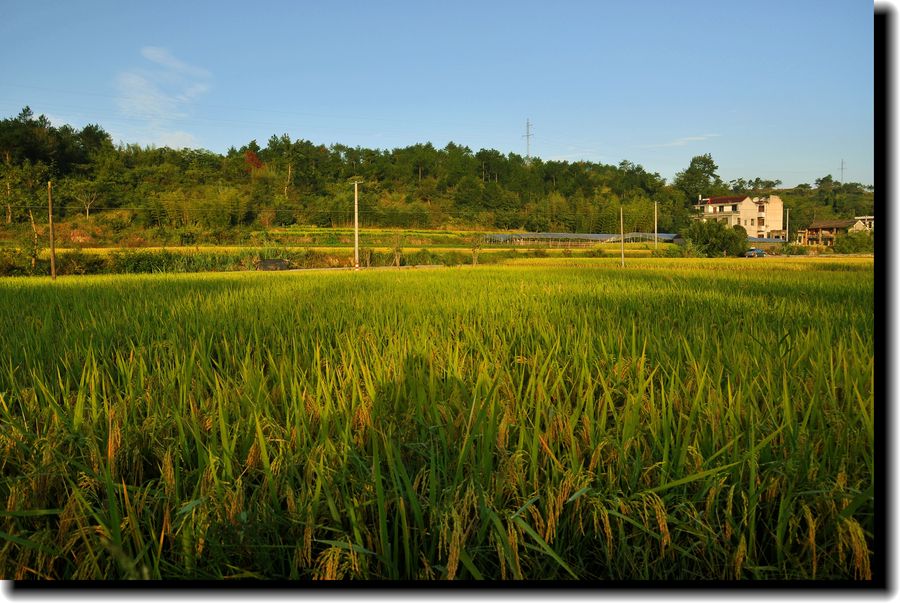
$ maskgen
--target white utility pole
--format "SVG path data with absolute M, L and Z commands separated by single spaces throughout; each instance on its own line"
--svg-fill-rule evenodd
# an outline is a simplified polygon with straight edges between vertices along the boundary
M 625 265 L 624 258 L 624 228 L 623 209 L 620 205 L 620 228 L 621 250 L 621 266 L 623 269 Z
M 354 181 L 354 260 L 354 269 L 358 271 L 359 269 L 359 238 L 358 215 L 358 187 L 359 181 Z
M 658 201 L 654 201 L 654 249 L 658 249 L 658 225 L 657 227 L 658 219 Z

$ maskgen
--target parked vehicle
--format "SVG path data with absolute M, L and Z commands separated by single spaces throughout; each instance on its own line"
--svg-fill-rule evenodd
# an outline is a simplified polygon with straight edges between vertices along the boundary
M 763 250 L 758 248 L 751 248 L 745 253 L 745 257 L 765 257 L 767 253 Z

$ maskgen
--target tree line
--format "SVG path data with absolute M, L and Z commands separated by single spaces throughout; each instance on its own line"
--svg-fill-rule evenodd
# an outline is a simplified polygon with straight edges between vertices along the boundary
M 321 144 L 284 135 L 271 137 L 264 147 L 253 141 L 222 154 L 200 149 L 157 147 L 115 143 L 102 127 L 93 123 L 79 130 L 67 125 L 57 127 L 26 107 L 16 116 L 0 121 L 0 175 L 5 190 L 0 190 L 7 225 L 45 217 L 46 181 L 53 179 L 59 218 L 105 215 L 110 223 L 147 228 L 201 228 L 210 230 L 302 224 L 326 227 L 350 224 L 353 214 L 352 179 L 363 180 L 359 214 L 364 225 L 381 227 L 526 229 L 530 231 L 617 232 L 619 206 L 624 206 L 628 231 L 652 231 L 655 202 L 661 232 L 678 232 L 690 224 L 697 196 L 778 193 L 792 210 L 792 231 L 816 218 L 848 217 L 874 213 L 874 188 L 856 183 L 838 183 L 829 175 L 792 189 L 780 189 L 781 182 L 757 178 L 722 181 L 710 154 L 697 156 L 671 182 L 629 160 L 613 165 L 584 161 L 548 161 L 490 149 L 473 150 L 452 142 L 440 149 L 426 143 L 388 150 Z

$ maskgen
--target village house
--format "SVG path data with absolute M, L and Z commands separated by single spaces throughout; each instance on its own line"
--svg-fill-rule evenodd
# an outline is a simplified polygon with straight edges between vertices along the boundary
M 785 239 L 785 233 L 783 229 L 783 203 L 779 196 L 752 197 L 744 196 L 725 196 L 700 198 L 695 206 L 698 213 L 693 218 L 703 221 L 717 221 L 732 227 L 739 225 L 745 229 L 749 237 Z
M 874 232 L 874 216 L 858 216 L 851 219 L 829 220 L 816 220 L 805 229 L 798 230 L 798 243 L 802 245 L 812 245 L 833 246 L 836 238 L 851 232 Z
M 869 232 L 874 232 L 874 216 L 857 216 L 853 219 L 858 222 L 849 230 L 854 231 L 863 229 Z

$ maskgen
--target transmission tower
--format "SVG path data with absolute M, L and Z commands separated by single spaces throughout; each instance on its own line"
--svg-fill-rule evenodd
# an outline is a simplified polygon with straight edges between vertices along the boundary
M 526 140 L 526 163 L 530 163 L 530 138 L 534 135 L 531 132 L 531 126 L 530 119 L 526 119 L 526 132 L 523 136 Z

